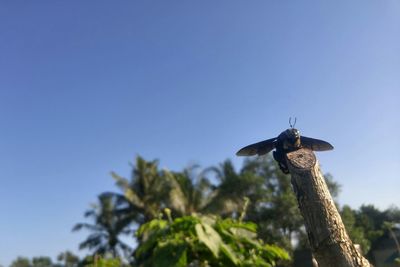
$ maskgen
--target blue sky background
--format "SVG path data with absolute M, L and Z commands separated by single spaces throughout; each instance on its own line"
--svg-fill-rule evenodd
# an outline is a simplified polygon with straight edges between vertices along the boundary
M 162 166 L 178 171 L 194 161 L 205 167 L 231 158 L 239 168 L 242 161 L 233 154 L 244 145 L 275 136 L 288 127 L 288 117 L 297 116 L 297 127 L 304 135 L 327 140 L 335 146 L 335 151 L 317 154 L 324 171 L 331 173 L 342 186 L 339 202 L 356 208 L 367 202 L 384 209 L 393 204 L 400 206 L 399 188 L 400 146 L 400 1 L 394 1 L 227 1 L 170 1 L 1 1 L 0 6 L 0 166 L 1 170 L 0 203 L 0 264 L 7 265 L 18 255 L 31 256 L 48 255 L 53 257 L 67 248 L 77 253 L 78 243 L 85 237 L 86 233 L 71 233 L 72 225 L 83 220 L 83 213 L 100 192 L 114 189 L 110 170 L 129 177 L 129 164 L 138 153 L 148 159 L 160 158 Z

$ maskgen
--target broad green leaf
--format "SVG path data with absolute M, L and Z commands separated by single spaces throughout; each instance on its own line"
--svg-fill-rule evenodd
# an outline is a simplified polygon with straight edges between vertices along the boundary
M 239 262 L 239 260 L 236 256 L 234 251 L 231 249 L 229 245 L 223 244 L 222 244 L 220 248 L 222 252 L 234 265 L 235 266 L 237 266 Z
M 201 221 L 204 223 L 202 224 L 213 225 L 216 223 L 216 216 L 214 215 L 203 215 L 199 218 L 201 218 Z
M 232 227 L 247 229 L 249 231 L 256 233 L 257 231 L 257 225 L 251 222 L 237 222 L 236 220 L 230 219 L 225 219 L 223 220 L 218 220 L 218 223 L 217 223 L 220 227 L 225 229 L 229 229 Z
M 219 250 L 222 243 L 222 240 L 219 234 L 209 225 L 205 224 L 200 224 L 200 223 L 195 225 L 195 227 L 196 233 L 200 241 L 204 243 L 210 250 L 217 259 L 219 255 Z
M 246 238 L 250 240 L 254 240 L 257 236 L 257 234 L 253 232 L 249 231 L 246 229 L 235 227 L 233 227 L 229 229 L 231 233 L 239 237 Z
M 187 258 L 187 245 L 184 241 L 180 240 L 169 241 L 160 243 L 155 250 L 153 256 L 154 261 L 152 266 L 157 267 L 185 267 L 188 265 Z
M 140 246 L 136 249 L 135 254 L 136 257 L 141 257 L 142 255 L 147 253 L 147 252 L 155 247 L 158 241 L 160 235 L 162 235 L 165 230 L 168 224 L 166 220 L 155 219 L 141 226 L 136 233 L 137 236 L 141 236 L 142 238 L 142 242 Z

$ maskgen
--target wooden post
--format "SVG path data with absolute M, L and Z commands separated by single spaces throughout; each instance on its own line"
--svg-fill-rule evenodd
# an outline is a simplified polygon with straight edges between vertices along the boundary
M 311 249 L 319 267 L 363 267 L 372 266 L 359 252 L 355 247 L 347 234 L 343 223 L 330 194 L 320 169 L 314 153 L 311 150 L 303 148 L 287 154 L 287 160 L 288 166 L 291 176 L 291 182 L 298 201 L 300 211 L 304 219 Z

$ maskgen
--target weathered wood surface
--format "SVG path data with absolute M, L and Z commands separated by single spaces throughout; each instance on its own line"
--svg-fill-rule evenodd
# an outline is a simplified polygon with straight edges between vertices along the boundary
M 304 219 L 310 245 L 314 256 L 318 263 L 319 267 L 363 267 L 372 266 L 357 250 L 348 236 L 340 216 L 333 201 L 319 167 L 319 165 L 314 153 L 310 150 L 306 149 L 300 149 L 287 154 L 287 161 L 291 176 L 291 180 L 298 202 L 301 213 Z

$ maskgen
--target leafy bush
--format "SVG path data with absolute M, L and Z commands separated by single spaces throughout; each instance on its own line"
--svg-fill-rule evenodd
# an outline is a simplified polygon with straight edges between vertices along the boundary
M 116 258 L 104 258 L 98 255 L 96 255 L 92 257 L 88 257 L 85 259 L 85 263 L 82 265 L 85 267 L 116 267 L 127 266 L 122 263 L 121 263 L 120 259 Z
M 257 230 L 256 224 L 239 220 L 227 219 L 221 219 L 215 216 L 194 215 L 181 217 L 174 220 L 170 217 L 170 211 L 166 209 L 169 220 L 160 219 L 155 219 L 143 225 L 138 229 L 137 234 L 138 238 L 142 241 L 135 251 L 135 258 L 138 266 L 169 266 L 173 267 L 194 266 L 264 266 L 266 267 L 275 266 L 277 260 L 288 260 L 289 256 L 287 252 L 279 247 L 272 245 L 264 244 L 261 240 L 257 239 Z

